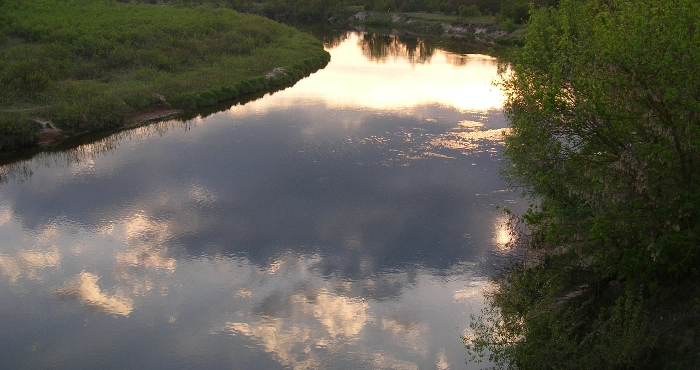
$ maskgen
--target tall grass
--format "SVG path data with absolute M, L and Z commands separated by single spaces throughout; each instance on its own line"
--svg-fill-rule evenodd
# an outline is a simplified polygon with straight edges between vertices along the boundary
M 36 127 L 30 123 L 32 118 L 48 119 L 61 128 L 83 132 L 121 125 L 125 118 L 137 112 L 159 108 L 191 109 L 292 82 L 325 65 L 330 58 L 319 41 L 294 29 L 259 16 L 241 14 L 229 9 L 206 7 L 187 7 L 126 4 L 108 0 L 0 0 L 0 149 L 33 142 L 36 137 Z M 277 67 L 285 67 L 287 75 L 265 79 L 266 73 Z

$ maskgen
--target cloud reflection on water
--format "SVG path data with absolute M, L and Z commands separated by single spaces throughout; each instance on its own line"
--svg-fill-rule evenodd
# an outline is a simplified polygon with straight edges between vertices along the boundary
M 369 263 L 365 272 L 349 281 L 339 270 L 327 275 L 327 266 L 333 255 L 286 252 L 278 255 L 262 265 L 246 258 L 233 258 L 223 255 L 210 255 L 194 259 L 177 261 L 171 249 L 173 238 L 166 226 L 141 215 L 115 222 L 106 233 L 111 238 L 76 254 L 71 252 L 71 241 L 62 238 L 63 229 L 41 237 L 46 242 L 55 243 L 65 256 L 52 260 L 65 260 L 68 265 L 81 265 L 82 261 L 101 261 L 100 274 L 82 271 L 75 275 L 58 264 L 40 263 L 43 269 L 56 269 L 45 287 L 64 299 L 74 299 L 87 307 L 109 315 L 138 318 L 153 315 L 164 325 L 186 326 L 190 315 L 206 315 L 210 328 L 192 327 L 190 335 L 196 337 L 198 330 L 206 329 L 213 335 L 231 335 L 238 342 L 253 344 L 271 355 L 283 367 L 316 368 L 348 366 L 416 369 L 431 366 L 446 368 L 457 364 L 444 355 L 454 350 L 432 343 L 440 343 L 446 334 L 439 326 L 443 316 L 433 317 L 420 301 L 428 297 L 441 307 L 452 306 L 448 311 L 466 309 L 479 296 L 484 285 L 482 280 L 471 278 L 472 267 L 466 266 L 434 275 L 435 271 L 418 268 L 381 271 Z M 208 311 L 183 312 L 186 307 L 173 306 L 162 312 L 150 313 L 148 307 L 158 301 L 160 296 L 171 296 L 170 300 L 194 302 L 200 292 L 212 291 L 213 287 L 227 298 L 203 301 Z M 99 255 L 107 246 L 118 251 L 110 262 Z M 142 284 L 162 285 L 160 289 L 143 289 Z M 159 271 L 168 275 L 159 280 Z M 460 332 L 452 333 L 456 342 Z M 146 242 L 157 242 L 150 247 Z M 26 257 L 30 253 L 17 253 Z M 35 259 L 45 261 L 51 258 Z
M 367 63 L 357 49 L 358 36 L 353 34 L 332 51 L 333 63 L 296 86 L 226 112 L 183 122 L 169 121 L 127 131 L 67 151 L 37 156 L 31 165 L 16 165 L 22 171 L 35 173 L 34 179 L 3 184 L 0 195 L 7 204 L 0 214 L 0 234 L 8 241 L 0 250 L 0 270 L 7 283 L 2 290 L 36 305 L 48 291 L 72 303 L 51 311 L 54 316 L 75 323 L 83 323 L 83 306 L 121 319 L 127 329 L 107 341 L 88 343 L 95 354 L 111 352 L 115 346 L 134 353 L 157 340 L 163 365 L 177 356 L 200 356 L 210 350 L 205 343 L 216 344 L 220 368 L 230 365 L 221 353 L 260 352 L 281 367 L 374 368 L 449 368 L 462 362 L 462 346 L 458 338 L 470 312 L 477 311 L 493 245 L 501 242 L 498 215 L 492 207 L 510 196 L 502 194 L 494 157 L 505 124 L 499 110 L 503 96 L 491 85 L 496 60 L 482 56 L 456 56 L 437 50 L 413 55 L 425 63 Z M 51 334 L 51 341 L 64 340 L 89 330 L 115 330 L 109 320 L 100 319 Z M 47 324 L 40 319 L 16 322 L 40 329 Z M 457 58 L 463 66 L 452 66 Z
M 20 276 L 24 275 L 27 279 L 40 280 L 39 271 L 46 268 L 55 267 L 60 266 L 61 256 L 57 248 L 53 247 L 46 251 L 36 250 L 23 250 L 18 252 L 16 256 L 11 256 L 0 254 L 0 273 L 8 279 L 11 284 L 15 284 Z
M 295 293 L 275 299 L 277 305 L 284 305 L 285 314 L 281 314 L 275 310 L 256 308 L 265 314 L 258 315 L 244 314 L 245 318 L 253 321 L 243 322 L 227 322 L 222 329 L 234 335 L 242 335 L 258 343 L 269 353 L 274 354 L 282 365 L 297 368 L 320 368 L 323 362 L 322 353 L 326 350 L 343 350 L 345 344 L 356 342 L 362 339 L 357 337 L 370 318 L 368 310 L 369 306 L 367 302 L 338 295 L 323 288 L 319 288 Z M 259 303 L 264 305 L 265 299 Z M 324 348 L 320 352 L 317 348 Z
M 120 292 L 110 294 L 103 291 L 98 284 L 99 277 L 94 274 L 86 272 L 82 272 L 74 279 L 58 290 L 59 296 L 64 297 L 75 298 L 85 305 L 91 307 L 108 314 L 115 315 L 128 316 L 133 310 L 133 300 Z
M 444 355 L 444 349 L 433 354 L 428 343 L 437 334 L 423 319 L 422 314 L 411 301 L 411 277 L 404 272 L 391 273 L 385 278 L 404 280 L 402 284 L 407 290 L 389 302 L 368 300 L 357 294 L 362 291 L 361 282 L 346 281 L 337 285 L 334 279 L 322 279 L 317 274 L 316 259 L 301 255 L 287 254 L 271 264 L 274 270 L 283 265 L 294 268 L 293 272 L 282 275 L 286 285 L 298 287 L 290 290 L 277 286 L 281 281 L 270 281 L 260 287 L 258 279 L 264 279 L 263 274 L 253 278 L 246 283 L 259 289 L 252 288 L 248 299 L 253 299 L 252 312 L 238 312 L 235 320 L 228 321 L 219 328 L 214 328 L 212 333 L 227 333 L 235 337 L 242 337 L 252 341 L 274 356 L 280 364 L 293 368 L 332 368 L 337 357 L 345 357 L 348 362 L 356 361 L 363 368 L 370 364 L 384 368 L 414 369 L 422 368 L 436 360 L 444 369 L 448 362 Z M 395 304 L 405 308 L 397 310 L 390 308 Z

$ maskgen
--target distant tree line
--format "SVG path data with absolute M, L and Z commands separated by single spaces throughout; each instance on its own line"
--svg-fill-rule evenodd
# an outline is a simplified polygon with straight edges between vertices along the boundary
M 465 14 L 470 16 L 487 15 L 495 15 L 499 14 L 506 18 L 511 18 L 517 23 L 522 23 L 527 20 L 529 9 L 531 4 L 536 7 L 550 6 L 554 6 L 558 4 L 559 0 L 350 0 L 347 4 L 364 6 L 366 10 L 411 12 L 424 11 L 429 12 L 438 11 L 448 14 Z
M 350 6 L 359 6 L 368 11 L 395 12 L 441 12 L 445 14 L 454 14 L 465 16 L 497 15 L 504 19 L 512 19 L 514 23 L 521 24 L 527 21 L 530 7 L 538 8 L 557 6 L 560 0 L 117 0 L 124 2 L 189 6 L 210 5 L 231 8 L 242 12 L 263 14 L 269 18 L 280 20 L 285 19 L 295 19 L 311 21 L 327 19 L 346 10 Z

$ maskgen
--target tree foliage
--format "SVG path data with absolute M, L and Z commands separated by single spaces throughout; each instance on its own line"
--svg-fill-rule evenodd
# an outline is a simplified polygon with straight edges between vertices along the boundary
M 522 218 L 528 229 L 528 238 L 521 243 L 530 259 L 499 280 L 500 289 L 491 296 L 492 310 L 472 325 L 477 334 L 470 349 L 490 353 L 503 367 L 530 368 L 636 368 L 678 360 L 682 369 L 700 366 L 700 356 L 697 352 L 698 310 L 693 304 L 699 292 L 695 285 L 700 264 L 700 177 L 700 68 L 700 4 L 693 0 L 599 0 L 585 2 L 564 0 L 557 9 L 545 8 L 532 12 L 525 46 L 514 54 L 512 68 L 504 74 L 502 85 L 507 94 L 506 112 L 513 128 L 506 137 L 507 177 L 515 185 L 521 185 L 536 202 Z M 675 356 L 679 350 L 661 339 L 680 326 L 685 326 L 682 343 L 691 354 Z M 661 325 L 662 311 L 669 311 L 677 321 Z M 663 302 L 671 290 L 683 296 Z M 680 307 L 691 307 L 690 312 L 680 314 Z
M 310 21 L 313 20 L 324 20 L 328 18 L 341 8 L 341 0 L 268 0 L 264 6 L 264 12 L 267 17 L 274 19 L 294 19 Z

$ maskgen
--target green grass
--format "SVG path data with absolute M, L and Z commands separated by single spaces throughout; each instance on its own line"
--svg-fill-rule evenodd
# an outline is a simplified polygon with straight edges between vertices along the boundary
M 447 23 L 451 23 L 460 18 L 455 15 L 448 15 L 439 13 L 417 12 L 411 12 L 409 13 L 402 13 L 409 17 L 430 20 L 442 21 Z
M 453 23 L 457 21 L 462 21 L 466 23 L 479 24 L 496 24 L 496 16 L 461 17 L 454 15 L 449 15 L 438 13 L 416 12 L 412 12 L 410 13 L 404 13 L 408 16 L 412 18 L 417 18 L 429 20 L 440 21 L 447 23 Z
M 497 23 L 496 18 L 495 16 L 480 16 L 476 17 L 466 17 L 461 19 L 466 23 L 481 24 L 486 25 L 491 24 L 495 24 Z
M 350 5 L 346 7 L 346 11 L 351 12 L 359 12 L 364 11 L 364 6 L 362 5 Z
M 34 0 L 30 2 L 18 0 L 0 1 L 0 135 L 0 149 L 35 142 L 37 129 L 31 122 L 35 118 L 48 119 L 60 128 L 78 131 L 92 131 L 121 125 L 127 117 L 139 112 L 161 108 L 193 109 L 293 82 L 326 64 L 330 58 L 319 41 L 292 28 L 258 16 L 241 14 L 229 9 L 224 9 L 125 4 L 107 0 Z M 276 66 L 286 68 L 287 76 L 266 79 L 265 75 Z

